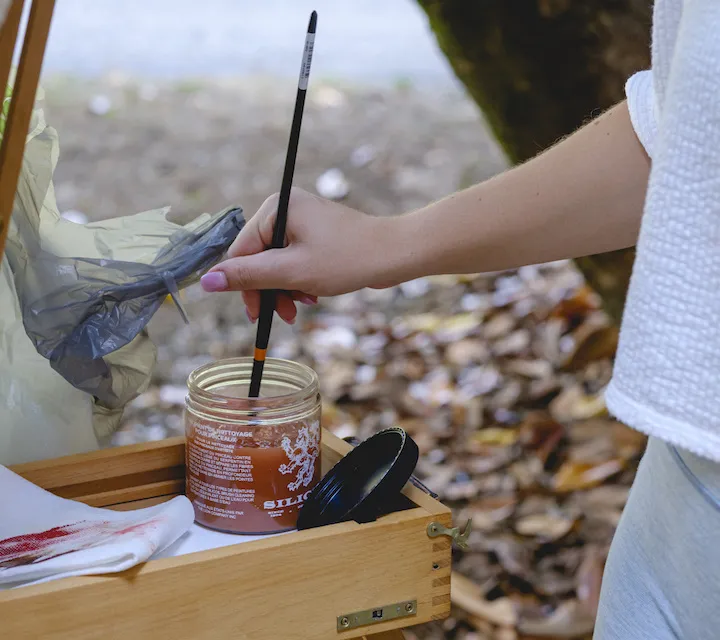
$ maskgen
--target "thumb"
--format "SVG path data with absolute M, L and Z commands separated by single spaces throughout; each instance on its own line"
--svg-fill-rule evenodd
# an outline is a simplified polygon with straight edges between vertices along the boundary
M 264 251 L 271 244 L 277 211 L 277 196 L 270 196 L 263 204 L 254 216 L 250 218 L 228 250 L 228 257 L 232 258 L 255 254 Z
M 252 255 L 231 258 L 217 265 L 201 278 L 201 284 L 204 290 L 211 292 L 216 291 L 241 291 L 271 289 L 284 289 L 288 290 L 293 288 L 290 274 L 298 272 L 293 268 L 293 258 L 289 249 L 269 250 Z

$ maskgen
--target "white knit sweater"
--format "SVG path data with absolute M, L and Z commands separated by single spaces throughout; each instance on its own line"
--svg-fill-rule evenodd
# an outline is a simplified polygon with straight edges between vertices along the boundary
M 627 95 L 633 126 L 652 159 L 652 168 L 632 279 L 623 321 L 614 375 L 606 395 L 609 410 L 633 428 L 720 462 L 720 0 L 658 0 L 655 7 L 651 71 L 638 73 L 627 84 Z

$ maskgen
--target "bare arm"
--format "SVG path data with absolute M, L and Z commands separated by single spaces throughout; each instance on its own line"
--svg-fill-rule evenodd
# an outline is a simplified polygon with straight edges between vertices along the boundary
M 242 290 L 250 316 L 256 319 L 259 309 L 258 289 L 270 288 L 292 290 L 297 301 L 313 302 L 317 295 L 336 295 L 369 286 L 387 286 L 425 275 L 493 271 L 524 265 L 604 252 L 633 245 L 637 238 L 651 162 L 633 131 L 625 102 L 620 104 L 541 155 L 492 179 L 450 196 L 423 209 L 392 218 L 376 218 L 298 190 L 293 191 L 288 217 L 286 249 L 264 251 L 270 243 L 278 197 L 269 198 L 242 231 L 229 251 L 230 259 L 217 266 L 202 281 L 208 291 Z M 278 313 L 289 322 L 295 317 L 295 305 L 288 295 L 278 298 Z
M 398 240 L 399 251 L 393 269 L 401 279 L 431 274 L 483 272 L 600 253 L 634 245 L 637 239 L 651 162 L 632 129 L 626 103 L 623 102 L 536 158 L 487 181 L 450 196 L 423 209 L 397 218 L 389 224 L 398 228 L 390 234 Z

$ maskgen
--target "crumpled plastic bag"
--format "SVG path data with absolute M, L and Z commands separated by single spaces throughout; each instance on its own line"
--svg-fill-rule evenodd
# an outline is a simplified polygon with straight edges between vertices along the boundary
M 147 388 L 157 354 L 144 327 L 168 294 L 174 295 L 220 259 L 244 223 L 240 208 L 230 208 L 213 215 L 203 214 L 184 227 L 167 221 L 167 208 L 85 225 L 63 220 L 57 208 L 51 179 L 60 153 L 56 131 L 46 125 L 42 110 L 36 109 L 31 123 L 8 238 L 0 270 L 0 463 L 9 464 L 93 449 L 118 426 L 125 405 Z

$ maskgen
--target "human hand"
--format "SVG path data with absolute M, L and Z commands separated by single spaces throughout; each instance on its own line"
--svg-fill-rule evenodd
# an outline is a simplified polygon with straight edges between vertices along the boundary
M 296 316 L 296 302 L 315 304 L 318 296 L 334 296 L 367 287 L 377 288 L 394 284 L 389 279 L 389 261 L 392 254 L 390 219 L 373 217 L 293 187 L 289 205 L 286 232 L 286 247 L 282 249 L 265 249 L 270 246 L 277 212 L 278 195 L 271 196 L 247 223 L 228 251 L 228 259 L 216 266 L 200 280 L 205 291 L 241 291 L 251 322 L 258 320 L 260 306 L 260 289 L 285 290 L 276 298 L 276 311 L 283 320 L 292 324 Z

